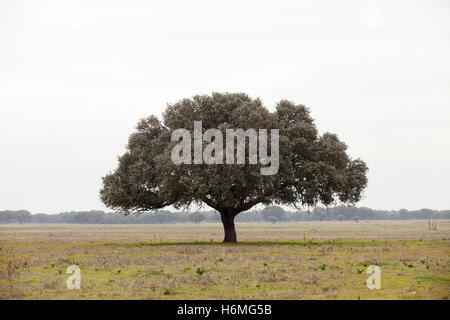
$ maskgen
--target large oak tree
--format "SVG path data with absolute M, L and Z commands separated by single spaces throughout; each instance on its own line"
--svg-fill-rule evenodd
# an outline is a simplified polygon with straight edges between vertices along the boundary
M 283 99 L 276 106 L 275 112 L 269 112 L 259 99 L 253 99 L 243 93 L 214 93 L 210 95 L 200 95 L 168 105 L 164 113 L 162 123 L 154 115 L 141 120 L 136 127 L 136 131 L 130 136 L 125 154 L 119 157 L 118 169 L 103 178 L 103 187 L 100 193 L 102 201 L 110 208 L 128 213 L 156 210 L 171 205 L 178 208 L 205 203 L 220 213 L 225 233 L 224 242 L 237 242 L 234 219 L 240 213 L 246 211 L 258 204 L 283 204 L 297 207 L 321 204 L 328 205 L 335 203 L 353 204 L 360 200 L 361 194 L 367 183 L 367 166 L 361 159 L 352 160 L 347 154 L 345 143 L 341 142 L 335 134 L 329 133 L 319 135 L 309 110 L 305 107 Z M 225 129 L 279 129 L 279 172 L 274 175 L 261 175 L 261 164 L 251 164 L 247 161 L 243 164 L 185 164 L 175 165 L 171 160 L 171 151 L 176 142 L 171 142 L 171 133 L 176 129 L 183 128 L 189 130 L 193 138 L 194 122 L 202 120 L 203 131 L 212 128 L 217 128 L 222 131 L 225 138 Z M 248 142 L 246 156 L 248 161 Z

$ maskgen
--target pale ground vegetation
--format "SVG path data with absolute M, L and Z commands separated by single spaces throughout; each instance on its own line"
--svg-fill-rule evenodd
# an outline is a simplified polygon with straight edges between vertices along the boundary
M 428 221 L 391 221 L 268 223 L 237 223 L 238 244 L 222 244 L 223 231 L 221 224 L 137 225 L 88 225 L 48 224 L 0 225 L 0 299 L 447 299 L 450 294 L 450 220 L 437 220 L 437 230 L 428 230 Z M 66 268 L 74 263 L 81 268 L 81 290 L 68 290 Z M 369 290 L 366 286 L 368 265 L 378 265 L 381 269 L 381 290 Z

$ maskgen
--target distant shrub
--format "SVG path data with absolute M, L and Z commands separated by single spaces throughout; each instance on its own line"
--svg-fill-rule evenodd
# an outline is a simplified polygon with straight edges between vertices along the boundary
M 206 270 L 202 268 L 197 268 L 196 272 L 198 276 L 199 274 L 200 276 L 204 274 Z

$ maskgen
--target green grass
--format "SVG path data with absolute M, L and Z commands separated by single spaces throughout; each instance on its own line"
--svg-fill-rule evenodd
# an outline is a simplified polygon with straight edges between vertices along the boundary
M 275 240 L 273 241 L 240 241 L 237 243 L 224 243 L 220 241 L 166 241 L 144 242 L 106 243 L 103 245 L 126 246 L 175 246 L 179 245 L 183 246 L 187 245 L 210 246 L 215 246 L 219 245 L 226 246 L 269 246 L 292 245 L 300 245 L 304 246 L 311 245 L 324 245 L 328 244 L 333 245 L 356 245 L 363 244 L 375 246 L 391 241 L 391 240 L 376 241 L 372 240 Z
M 431 274 L 432 275 L 427 275 L 417 276 L 414 278 L 420 281 L 429 281 L 438 282 L 436 281 L 450 282 L 450 278 L 446 278 L 439 275 Z
M 46 226 L 31 226 L 16 227 L 17 238 L 12 238 L 0 227 L 0 299 L 359 299 L 444 299 L 450 295 L 450 242 L 447 231 L 443 230 L 437 239 L 392 239 L 390 231 L 384 235 L 390 239 L 357 239 L 362 234 L 359 225 L 351 225 L 353 232 L 347 232 L 348 239 L 278 239 L 273 241 L 245 240 L 235 244 L 224 244 L 219 241 L 202 240 L 198 241 L 190 239 L 184 241 L 173 239 L 162 241 L 144 228 L 130 226 L 108 227 L 84 227 L 52 226 L 52 238 L 48 237 Z M 66 289 L 67 267 L 72 264 L 80 265 L 81 272 L 81 290 Z M 370 274 L 366 273 L 368 265 L 378 265 L 381 269 L 381 290 L 368 290 L 365 283 Z M 282 234 L 295 228 L 290 225 L 280 226 L 256 225 L 258 232 L 252 234 L 256 240 L 273 232 Z M 182 226 L 162 226 L 167 230 L 181 239 L 187 239 Z M 210 238 L 209 231 L 200 227 L 196 233 L 189 229 L 189 237 Z M 333 225 L 324 224 L 313 227 L 322 229 L 324 233 L 334 229 Z M 399 232 L 404 232 L 402 224 Z M 140 241 L 147 236 L 148 241 Z M 426 233 L 418 235 L 425 238 Z

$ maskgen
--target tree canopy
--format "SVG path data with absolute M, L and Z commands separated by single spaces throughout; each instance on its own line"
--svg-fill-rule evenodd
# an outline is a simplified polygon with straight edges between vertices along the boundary
M 8 210 L 4 211 L 0 211 L 0 224 L 15 223 L 51 223 L 66 223 L 77 224 L 81 223 L 94 224 L 174 224 L 194 222 L 192 218 L 201 216 L 205 217 L 203 221 L 211 223 L 220 222 L 220 214 L 215 210 L 189 211 L 171 211 L 162 209 L 155 212 L 146 212 L 136 215 L 125 215 L 119 212 L 107 212 L 95 210 L 91 211 L 77 211 L 63 212 L 56 214 L 50 214 L 40 213 L 30 214 L 28 219 L 22 219 L 22 210 L 18 211 Z M 413 210 L 409 211 L 405 209 L 399 210 L 376 210 L 364 207 L 348 206 L 339 206 L 329 208 L 326 215 L 319 214 L 327 210 L 317 207 L 312 210 L 290 211 L 277 206 L 269 206 L 262 209 L 249 210 L 238 215 L 235 220 L 238 222 L 263 222 L 268 221 L 267 217 L 275 216 L 284 211 L 282 219 L 277 219 L 276 222 L 281 221 L 290 222 L 327 220 L 328 221 L 352 221 L 357 217 L 361 220 L 421 220 L 425 219 L 429 220 L 450 219 L 450 210 L 435 210 L 427 209 Z M 86 216 L 81 219 L 80 216 Z
M 210 95 L 199 95 L 168 105 L 164 113 L 162 122 L 154 116 L 140 120 L 134 133 L 130 136 L 125 154 L 120 157 L 117 169 L 103 178 L 103 186 L 100 192 L 102 201 L 110 208 L 121 211 L 132 212 L 155 210 L 171 205 L 176 208 L 188 207 L 192 204 L 206 204 L 219 212 L 225 229 L 225 242 L 236 242 L 234 219 L 236 215 L 258 204 L 283 204 L 298 207 L 322 204 L 327 206 L 334 203 L 353 204 L 360 200 L 361 194 L 367 184 L 367 166 L 361 159 L 350 159 L 346 152 L 347 146 L 333 133 L 319 134 L 307 107 L 283 99 L 277 104 L 275 112 L 270 112 L 263 105 L 260 99 L 253 99 L 242 93 L 214 93 Z M 194 133 L 194 121 L 202 121 L 202 130 L 218 129 L 225 134 L 226 129 L 279 129 L 279 169 L 276 175 L 260 175 L 261 163 L 251 164 L 247 161 L 243 164 L 174 164 L 171 160 L 171 151 L 177 142 L 171 141 L 171 134 L 174 130 L 182 128 Z M 247 144 L 245 156 L 249 155 Z M 203 142 L 204 149 L 209 142 Z

